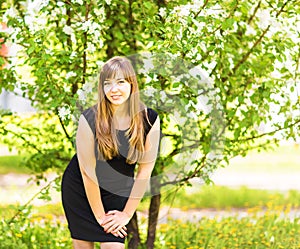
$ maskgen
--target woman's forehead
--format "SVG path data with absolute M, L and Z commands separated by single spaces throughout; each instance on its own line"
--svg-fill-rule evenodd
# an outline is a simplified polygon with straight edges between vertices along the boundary
M 110 75 L 107 75 L 106 80 L 119 79 L 124 79 L 124 75 L 122 71 L 120 70 L 118 70 L 116 71 Z

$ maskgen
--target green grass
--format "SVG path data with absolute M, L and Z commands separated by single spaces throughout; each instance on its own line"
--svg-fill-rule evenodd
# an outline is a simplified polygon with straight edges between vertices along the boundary
M 286 193 L 281 192 L 255 189 L 250 189 L 246 187 L 242 187 L 235 189 L 223 186 L 208 186 L 204 185 L 196 192 L 188 193 L 188 189 L 179 191 L 175 193 L 165 193 L 163 196 L 163 204 L 178 208 L 185 210 L 193 208 L 197 209 L 206 208 L 222 209 L 235 208 L 246 208 L 258 206 L 262 207 L 267 206 L 271 202 L 278 206 L 279 205 L 292 205 L 295 207 L 300 207 L 300 192 L 295 190 L 291 190 Z
M 287 192 L 255 189 L 250 189 L 246 187 L 235 188 L 231 188 L 223 186 L 208 186 L 204 185 L 197 191 L 189 192 L 190 188 L 182 189 L 176 192 L 172 191 L 162 193 L 162 206 L 169 206 L 175 208 L 179 208 L 183 210 L 194 209 L 206 209 L 204 208 L 219 209 L 244 208 L 258 207 L 262 208 L 268 206 L 271 202 L 278 206 L 292 206 L 300 209 L 300 191 L 295 190 L 291 190 Z M 150 197 L 148 197 L 143 199 L 142 203 L 139 206 L 139 210 L 146 211 L 149 205 Z
M 30 208 L 32 213 L 35 217 L 39 217 L 43 218 L 48 216 L 50 215 L 58 217 L 64 215 L 63 208 L 61 203 L 56 203 L 58 204 L 47 204 L 40 206 L 31 206 Z M 18 205 L 19 204 L 12 204 L 8 205 L 0 205 L 0 213 L 2 214 L 2 218 L 9 219 L 13 217 L 18 211 L 18 210 L 23 208 Z
M 23 159 L 23 156 L 19 155 L 10 155 L 8 156 L 0 156 L 0 174 L 16 173 L 19 174 L 28 174 L 32 173 L 30 169 L 26 168 L 22 163 Z
M 186 222 L 182 220 L 167 220 L 167 223 L 162 223 L 158 225 L 157 234 L 155 242 L 155 248 L 162 249 L 221 249 L 225 248 L 236 249 L 257 249 L 261 248 L 280 249 L 299 249 L 300 245 L 299 241 L 300 227 L 299 219 L 292 220 L 285 216 L 280 215 L 287 210 L 278 208 L 276 211 L 268 210 L 259 216 L 257 212 L 249 212 L 248 216 L 240 218 L 235 216 L 231 217 L 215 218 L 204 218 L 190 222 Z M 0 249 L 13 249 L 17 248 L 24 249 L 55 249 L 62 248 L 71 249 L 71 238 L 66 224 L 52 216 L 48 215 L 42 218 L 30 215 L 30 210 L 24 212 L 9 225 L 6 220 L 0 220 Z M 146 234 L 146 229 L 140 229 L 142 242 L 145 242 Z M 146 247 L 139 247 L 141 249 Z
M 284 173 L 288 172 L 295 173 L 300 173 L 300 163 L 299 165 L 300 157 L 300 147 L 293 145 L 284 145 L 275 148 L 271 151 L 256 152 L 258 151 L 252 151 L 245 157 L 239 157 L 233 158 L 230 162 L 229 166 L 220 170 L 225 170 L 228 172 L 254 172 L 261 173 L 259 172 L 280 173 Z
M 299 241 L 300 223 L 296 220 L 291 220 L 287 218 L 280 218 L 279 212 L 266 212 L 264 215 L 259 217 L 255 214 L 250 214 L 246 217 L 240 219 L 236 217 L 225 217 L 221 219 L 210 219 L 204 218 L 197 222 L 182 222 L 179 220 L 170 220 L 166 223 L 160 225 L 157 233 L 156 248 L 165 249 L 175 249 L 179 248 L 192 249 L 252 249 L 261 249 L 265 248 L 276 249 L 299 249 L 300 245 Z

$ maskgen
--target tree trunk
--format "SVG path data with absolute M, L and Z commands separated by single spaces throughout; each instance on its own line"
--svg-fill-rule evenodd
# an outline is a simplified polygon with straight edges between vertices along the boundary
M 147 249 L 153 249 L 156 235 L 156 229 L 158 218 L 159 211 L 161 199 L 161 195 L 159 192 L 159 194 L 152 196 L 149 209 L 148 229 L 147 239 L 146 243 L 147 247 Z
M 128 229 L 129 239 L 128 248 L 131 249 L 137 249 L 140 244 L 140 238 L 139 234 L 138 221 L 136 212 L 135 212 L 127 227 Z

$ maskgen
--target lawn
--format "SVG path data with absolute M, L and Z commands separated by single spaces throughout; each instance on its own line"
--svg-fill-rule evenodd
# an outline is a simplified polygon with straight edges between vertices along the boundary
M 286 217 L 282 217 L 282 213 L 288 213 L 289 209 L 274 206 L 272 203 L 269 209 L 265 210 L 263 215 L 258 215 L 258 208 L 248 210 L 248 216 L 240 218 L 235 216 L 219 218 L 202 218 L 200 221 L 188 222 L 180 220 L 169 220 L 165 223 L 159 223 L 155 244 L 155 248 L 162 249 L 231 249 L 263 249 L 267 248 L 280 249 L 300 249 L 300 225 L 299 218 L 293 219 Z M 10 219 L 2 219 L 0 222 L 0 249 L 51 249 L 57 249 L 62 248 L 71 249 L 71 241 L 66 223 L 61 221 L 59 218 L 49 214 L 42 217 L 38 215 L 33 215 L 29 207 L 23 211 L 13 223 L 8 223 Z M 140 230 L 143 241 L 146 236 L 145 224 L 145 220 L 140 220 L 141 226 Z
M 164 223 L 161 219 L 159 222 L 155 248 L 162 249 L 172 249 L 176 248 L 191 249 L 217 249 L 230 248 L 256 249 L 273 248 L 300 249 L 300 219 L 288 216 L 290 210 L 298 210 L 300 206 L 300 194 L 298 190 L 281 191 L 273 190 L 253 189 L 243 186 L 236 188 L 231 188 L 224 186 L 210 186 L 200 185 L 196 187 L 189 187 L 175 191 L 175 187 L 162 193 L 162 207 L 178 208 L 185 212 L 193 212 L 193 210 L 225 210 L 229 211 L 235 209 L 242 211 L 247 214 L 242 217 L 237 216 L 233 211 L 231 217 L 224 216 L 196 219 L 192 222 L 181 219 L 169 219 Z M 0 210 L 2 217 L 0 224 L 0 249 L 54 248 L 71 248 L 71 241 L 63 213 L 61 203 L 38 206 L 30 206 L 24 209 L 12 223 L 7 223 L 21 207 L 16 204 L 10 205 L 2 203 Z M 271 152 L 258 153 L 252 152 L 246 158 L 234 158 L 228 167 L 222 170 L 229 172 L 270 172 L 270 174 L 280 174 L 288 171 L 300 175 L 299 147 L 289 147 L 283 146 Z M 5 174 L 10 172 L 19 173 L 30 173 L 22 165 L 22 157 L 18 155 L 0 156 L 0 174 Z M 140 217 L 142 239 L 146 237 L 145 226 L 147 222 L 146 217 Z M 138 211 L 145 212 L 149 203 L 149 196 L 143 200 Z M 36 193 L 38 186 L 31 186 L 32 193 Z M 20 188 L 20 196 L 24 189 Z
M 5 156 L 0 156 L 0 174 L 16 173 L 17 174 L 30 174 L 31 172 L 31 170 L 23 166 L 22 161 L 23 161 L 23 157 L 20 155 L 7 155 Z

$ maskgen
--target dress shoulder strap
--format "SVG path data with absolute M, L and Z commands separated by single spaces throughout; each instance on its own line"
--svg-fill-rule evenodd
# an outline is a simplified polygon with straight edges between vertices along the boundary
M 146 136 L 149 132 L 151 128 L 155 122 L 158 116 L 158 113 L 152 109 L 150 108 L 146 108 L 145 111 L 144 121 L 145 127 L 145 134 Z
M 93 133 L 95 134 L 95 120 L 96 110 L 96 106 L 93 106 L 83 111 L 82 114 L 84 116 L 88 123 Z

